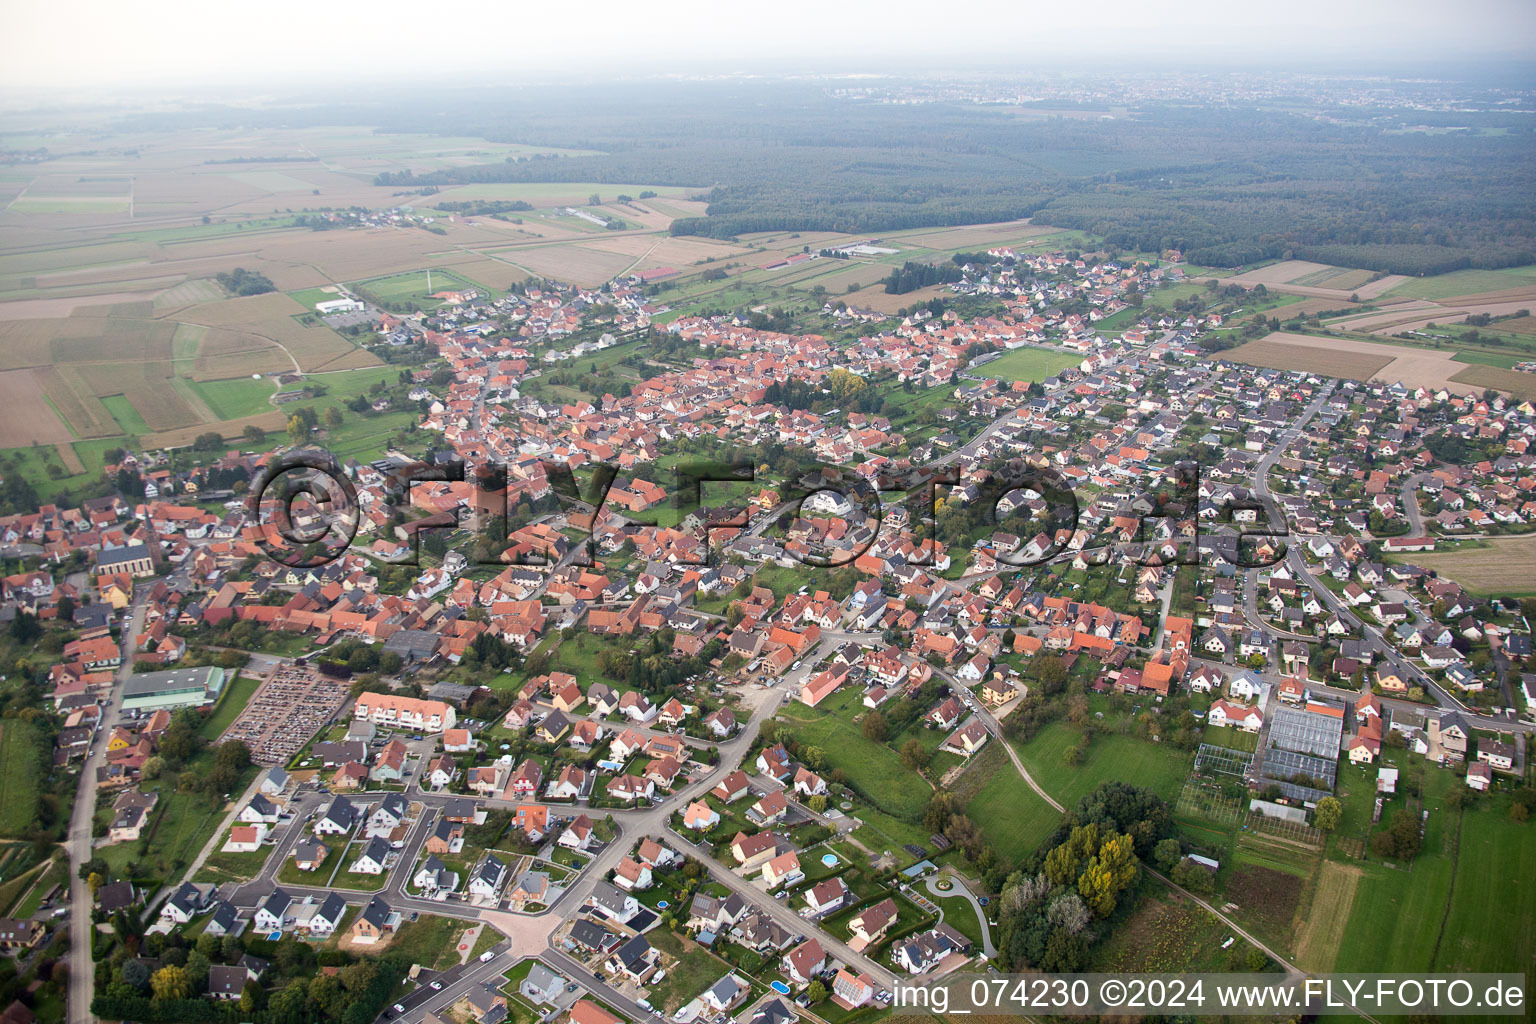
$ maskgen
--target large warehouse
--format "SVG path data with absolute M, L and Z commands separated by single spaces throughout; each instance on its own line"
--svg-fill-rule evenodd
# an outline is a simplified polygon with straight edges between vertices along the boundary
M 153 710 L 203 706 L 214 703 L 225 684 L 225 670 L 214 665 L 135 674 L 125 684 L 123 705 L 125 710 Z

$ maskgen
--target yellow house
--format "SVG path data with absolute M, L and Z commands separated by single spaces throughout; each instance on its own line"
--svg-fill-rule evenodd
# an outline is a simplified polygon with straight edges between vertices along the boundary
M 133 745 L 133 738 L 125 731 L 119 728 L 113 730 L 107 745 L 107 750 L 109 753 L 128 748 Z
M 133 590 L 132 578 L 124 574 L 114 574 L 109 576 L 98 577 L 97 586 L 102 602 L 110 604 L 116 611 L 125 608 L 132 602 Z

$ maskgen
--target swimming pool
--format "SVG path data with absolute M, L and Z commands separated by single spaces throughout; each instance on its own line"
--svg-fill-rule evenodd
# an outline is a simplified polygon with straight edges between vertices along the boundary
M 771 984 L 771 988 L 778 993 L 782 995 L 787 995 L 791 992 L 788 985 L 782 981 L 774 980 Z
M 839 859 L 835 854 L 827 853 L 820 859 L 824 866 L 829 867 L 834 867 L 839 863 Z

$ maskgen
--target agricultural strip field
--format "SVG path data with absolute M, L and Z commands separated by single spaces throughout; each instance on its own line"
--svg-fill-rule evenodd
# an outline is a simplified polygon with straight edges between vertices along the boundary
M 960 251 L 985 251 L 992 248 L 1011 246 L 1061 233 L 1064 229 L 1043 225 L 1034 225 L 1027 219 L 1013 221 L 953 227 L 931 228 L 895 232 L 881 237 L 877 244 L 888 244 L 895 249 L 914 246 L 937 250 Z
M 642 191 L 651 191 L 666 197 L 681 197 L 698 190 L 694 187 L 582 182 L 536 182 L 532 183 L 496 183 L 474 184 L 443 189 L 432 197 L 432 202 L 489 199 L 523 200 L 538 205 L 572 205 L 584 207 L 593 193 L 597 194 L 603 199 L 612 201 L 620 194 L 635 196 Z M 638 200 L 643 204 L 650 200 Z
M 71 440 L 71 432 L 45 397 L 44 388 L 31 369 L 0 370 L 0 436 L 8 443 L 19 447 L 34 444 L 58 444 Z
M 1374 299 L 1393 289 L 1407 279 L 1400 275 L 1387 275 L 1371 282 L 1374 273 L 1301 260 L 1289 260 L 1271 264 L 1227 278 L 1227 283 L 1239 284 L 1250 288 L 1259 284 L 1265 285 L 1267 289 L 1326 298 L 1335 297 L 1346 300 L 1352 295 L 1365 299 Z
M 635 261 L 633 257 L 606 251 L 593 246 L 577 244 L 555 244 L 517 249 L 504 255 L 509 261 L 533 274 L 591 287 L 602 284 L 627 268 Z
M 872 286 L 890 274 L 890 267 L 879 264 L 861 264 L 848 261 L 836 261 L 841 267 L 832 273 L 797 283 L 795 287 L 802 289 L 817 286 L 824 287 L 830 296 L 853 295 L 847 291 L 850 286 L 857 284 L 860 289 Z M 851 297 L 847 299 L 850 305 L 860 305 L 859 297 Z
M 1328 972 L 1332 969 L 1339 952 L 1362 874 L 1359 868 L 1325 859 L 1318 869 L 1312 901 L 1314 912 L 1308 915 L 1304 923 L 1297 943 L 1295 959 L 1300 966 L 1309 971 Z
M 1326 339 L 1314 339 L 1296 335 L 1272 334 L 1265 338 L 1249 342 L 1222 353 L 1222 357 L 1248 364 L 1282 370 L 1310 372 L 1336 377 L 1363 380 L 1371 379 L 1392 361 L 1394 356 L 1337 349 L 1328 346 Z
M 1473 593 L 1520 595 L 1536 594 L 1536 535 L 1513 537 L 1493 537 L 1478 542 L 1480 546 L 1465 546 L 1451 550 L 1417 553 L 1412 556 L 1413 562 L 1454 580 Z
M 1469 385 L 1478 390 L 1490 388 L 1501 391 L 1521 400 L 1536 400 L 1536 375 L 1492 365 L 1473 365 L 1456 373 L 1451 379 L 1460 384 Z
M 154 304 L 146 300 L 79 309 L 70 317 L 0 321 L 0 390 L 10 401 L 0 419 L 0 449 L 64 443 L 74 440 L 172 433 L 222 423 L 227 434 L 239 433 L 238 420 L 267 413 L 273 384 L 250 380 L 250 374 L 294 370 L 331 370 L 379 364 L 373 356 L 327 328 L 302 326 L 292 317 L 305 307 L 276 293 L 182 308 L 156 319 Z M 205 392 L 198 382 L 219 382 Z
M 1371 379 L 1413 387 L 1443 388 L 1456 393 L 1470 393 L 1481 389 L 1464 375 L 1486 380 L 1520 375 L 1494 367 L 1470 366 L 1456 362 L 1453 350 L 1439 350 L 1365 341 L 1276 332 L 1223 353 L 1227 358 L 1256 365 L 1364 380 Z
M 1434 969 L 1452 971 L 1529 970 L 1536 947 L 1536 849 L 1528 823 L 1517 823 L 1508 817 L 1506 804 L 1500 801 L 1463 814 L 1456 860 L 1454 894 L 1435 958 Z
M 16 780 L 35 778 L 43 763 L 42 739 L 36 725 L 23 719 L 9 718 L 0 724 L 0 771 L 5 779 Z M 36 786 L 10 785 L 0 790 L 0 833 L 9 836 L 22 836 L 30 829 L 36 817 L 39 803 L 39 794 Z

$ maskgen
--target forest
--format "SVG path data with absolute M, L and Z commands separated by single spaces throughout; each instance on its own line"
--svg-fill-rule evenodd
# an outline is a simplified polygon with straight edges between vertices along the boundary
M 1421 274 L 1531 262 L 1536 239 L 1536 134 L 1512 115 L 1484 114 L 1499 123 L 1482 132 L 1399 132 L 1371 122 L 1344 123 L 1311 110 L 1150 104 L 1115 119 L 1009 116 L 1004 109 L 947 103 L 902 107 L 837 99 L 811 83 L 764 82 L 726 86 L 674 83 L 626 89 L 621 100 L 603 85 L 524 95 L 445 115 L 452 129 L 497 141 L 603 150 L 592 156 L 538 156 L 422 173 L 387 172 L 376 183 L 411 188 L 490 182 L 577 181 L 645 182 L 696 187 L 709 204 L 704 215 L 676 220 L 672 232 L 723 238 L 767 230 L 870 232 L 1020 218 L 1093 232 L 1117 248 L 1148 252 L 1178 249 L 1195 265 L 1237 266 L 1265 259 L 1298 258 L 1396 273 Z M 391 129 L 447 131 L 441 116 L 432 127 L 408 105 L 390 111 Z

